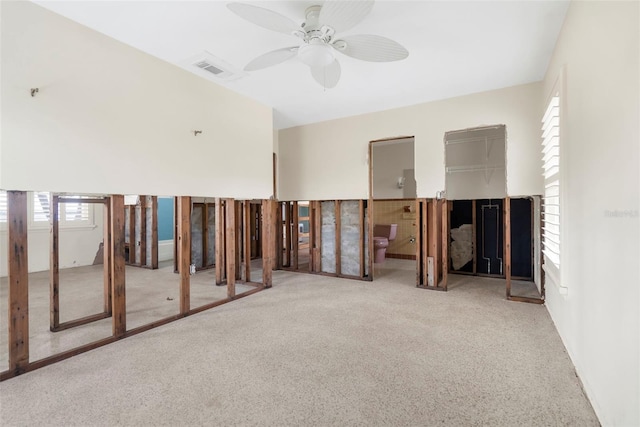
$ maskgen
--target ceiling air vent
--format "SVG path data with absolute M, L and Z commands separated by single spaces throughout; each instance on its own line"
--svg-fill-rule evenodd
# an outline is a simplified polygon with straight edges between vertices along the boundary
M 222 70 L 218 68 L 206 61 L 202 61 L 195 64 L 196 66 L 213 74 L 216 75 L 223 73 L 223 70 Z
M 206 51 L 196 56 L 188 59 L 183 62 L 183 66 L 187 69 L 203 77 L 216 81 L 224 80 L 229 81 L 237 79 L 247 74 L 242 71 Z

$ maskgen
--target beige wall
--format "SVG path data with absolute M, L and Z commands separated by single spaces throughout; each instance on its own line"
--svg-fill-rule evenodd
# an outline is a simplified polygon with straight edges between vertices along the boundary
M 561 295 L 557 286 L 547 284 L 546 304 L 602 424 L 608 426 L 640 426 L 640 355 L 639 232 L 639 129 L 640 125 L 639 2 L 591 2 L 573 1 L 569 10 L 544 82 L 544 98 L 548 97 L 563 67 L 565 74 L 561 108 L 561 190 L 563 194 L 561 205 L 561 284 L 568 290 L 566 295 Z M 538 106 L 538 116 L 543 113 L 545 105 Z
M 279 134 L 280 172 L 280 200 L 368 199 L 368 145 L 371 140 L 401 136 L 415 136 L 415 169 L 418 197 L 432 197 L 445 188 L 444 145 L 444 134 L 448 131 L 486 125 L 505 124 L 507 129 L 507 191 L 511 196 L 542 194 L 541 161 L 531 160 L 540 158 L 540 121 L 541 83 L 529 84 L 434 102 L 281 130 Z
M 272 110 L 267 107 L 91 30 L 29 2 L 1 2 L 2 68 L 1 95 L 2 109 L 0 151 L 0 188 L 8 190 L 210 196 L 223 196 L 241 198 L 269 198 L 272 193 L 272 163 L 273 139 Z M 30 96 L 29 89 L 37 86 L 40 91 L 34 98 Z M 197 129 L 204 132 L 196 137 L 192 132 Z

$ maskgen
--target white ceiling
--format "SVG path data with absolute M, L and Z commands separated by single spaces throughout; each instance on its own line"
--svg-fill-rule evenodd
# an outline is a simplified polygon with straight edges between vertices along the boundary
M 372 11 L 363 22 L 344 34 L 377 34 L 393 39 L 406 47 L 410 54 L 406 60 L 390 63 L 368 63 L 337 54 L 342 66 L 342 77 L 336 88 L 325 90 L 312 79 L 307 66 L 294 59 L 267 69 L 251 72 L 234 81 L 211 80 L 274 108 L 274 127 L 283 128 L 490 90 L 538 81 L 543 78 L 568 6 L 568 0 L 536 1 L 394 1 L 376 1 Z M 207 51 L 240 70 L 257 55 L 279 48 L 298 45 L 298 38 L 264 29 L 242 19 L 226 8 L 227 1 L 42 1 L 36 3 L 111 37 L 171 63 L 198 71 L 187 65 L 188 60 Z M 274 10 L 298 22 L 303 22 L 305 8 L 323 1 L 249 1 L 248 3 Z

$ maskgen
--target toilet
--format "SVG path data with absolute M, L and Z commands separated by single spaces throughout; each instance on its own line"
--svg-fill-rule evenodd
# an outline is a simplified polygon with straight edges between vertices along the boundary
M 396 238 L 397 228 L 397 224 L 375 224 L 373 232 L 374 238 L 374 263 L 381 263 L 385 261 L 386 251 L 390 241 L 394 240 Z

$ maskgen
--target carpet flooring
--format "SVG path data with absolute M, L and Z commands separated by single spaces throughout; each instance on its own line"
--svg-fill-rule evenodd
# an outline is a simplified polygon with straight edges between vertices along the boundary
M 503 280 L 450 276 L 452 288 L 448 293 L 416 289 L 412 265 L 391 259 L 376 268 L 374 283 L 279 271 L 274 273 L 274 287 L 259 293 L 0 383 L 0 426 L 229 425 L 312 425 L 475 426 L 596 426 L 600 424 L 581 389 L 572 364 L 544 306 L 505 301 Z

